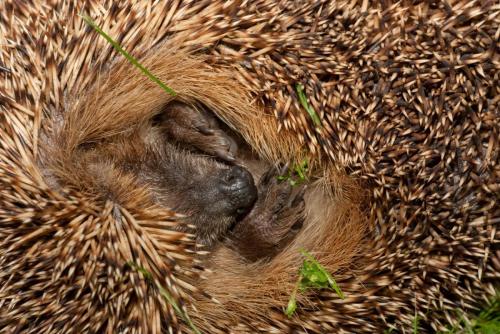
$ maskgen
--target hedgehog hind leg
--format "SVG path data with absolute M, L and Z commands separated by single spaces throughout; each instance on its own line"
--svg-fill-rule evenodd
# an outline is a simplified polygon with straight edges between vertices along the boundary
M 234 162 L 236 157 L 238 147 L 234 139 L 221 129 L 215 116 L 211 113 L 203 108 L 197 108 L 179 101 L 175 101 L 168 104 L 163 111 L 155 119 L 156 124 L 162 129 L 167 138 L 182 145 L 186 145 L 191 149 L 196 149 L 204 153 L 221 159 L 227 162 Z

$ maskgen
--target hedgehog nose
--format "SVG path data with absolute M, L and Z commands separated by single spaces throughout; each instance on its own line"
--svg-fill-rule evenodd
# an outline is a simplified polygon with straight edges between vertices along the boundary
M 257 198 L 257 190 L 252 176 L 248 170 L 238 166 L 234 166 L 227 170 L 223 178 L 222 189 L 230 201 L 232 208 L 236 214 L 241 215 L 247 212 L 254 204 Z

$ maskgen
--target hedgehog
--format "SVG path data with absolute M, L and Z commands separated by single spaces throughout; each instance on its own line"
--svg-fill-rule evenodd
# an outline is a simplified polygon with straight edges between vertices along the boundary
M 304 332 L 311 333 L 409 331 L 417 320 L 421 332 L 434 332 L 461 325 L 459 309 L 469 313 L 494 294 L 500 279 L 499 221 L 499 77 L 498 28 L 500 9 L 493 1 L 392 2 L 338 1 L 271 2 L 123 1 L 32 1 L 25 3 L 7 0 L 0 4 L 1 47 L 0 52 L 0 183 L 0 330 L 8 332 L 188 332 L 192 329 L 164 296 L 166 292 L 203 333 Z M 260 163 L 309 161 L 311 166 L 305 201 L 306 220 L 294 239 L 269 260 L 249 262 L 231 247 L 218 247 L 207 252 L 197 247 L 194 231 L 179 230 L 185 219 L 181 212 L 157 204 L 132 170 L 113 169 L 113 160 L 102 161 L 102 178 L 96 179 L 80 153 L 108 146 L 110 157 L 121 152 L 120 145 L 134 143 L 134 131 L 175 99 L 138 73 L 77 16 L 83 12 L 89 15 L 154 73 L 178 93 L 177 101 L 204 106 L 243 139 Z M 298 312 L 289 319 L 282 311 L 295 284 L 301 261 L 300 248 L 308 249 L 336 279 L 347 297 L 342 301 L 332 290 L 309 291 L 298 297 Z M 305 110 L 304 97 L 319 117 L 319 125 Z M 149 281 L 131 262 L 150 272 Z

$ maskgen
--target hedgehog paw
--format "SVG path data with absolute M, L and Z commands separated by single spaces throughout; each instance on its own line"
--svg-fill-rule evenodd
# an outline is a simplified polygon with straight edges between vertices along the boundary
M 275 255 L 291 242 L 296 235 L 300 230 L 304 221 L 304 211 L 305 205 L 304 198 L 305 186 L 294 188 L 287 182 L 281 182 L 277 179 L 281 174 L 275 167 L 264 174 L 259 181 L 258 189 L 259 193 L 257 202 L 250 213 L 240 222 L 236 225 L 230 238 L 230 243 L 241 255 L 249 260 L 253 261 L 264 258 L 269 258 Z
M 206 154 L 214 156 L 229 162 L 234 162 L 237 151 L 237 145 L 235 141 L 223 131 L 219 127 L 217 120 L 214 115 L 201 108 L 197 109 L 182 102 L 174 101 L 167 106 L 163 113 L 157 117 L 161 128 L 169 138 L 181 144 L 185 144 Z

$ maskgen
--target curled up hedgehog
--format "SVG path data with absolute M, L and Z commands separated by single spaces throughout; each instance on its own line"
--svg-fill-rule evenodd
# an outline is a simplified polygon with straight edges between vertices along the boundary
M 499 68 L 500 7 L 493 1 L 302 1 L 70 1 L 3 1 L 0 6 L 0 332 L 16 333 L 352 333 L 410 332 L 416 326 L 421 333 L 464 327 L 463 312 L 472 312 L 493 297 L 500 284 Z M 283 312 L 295 288 L 305 249 L 337 280 L 345 298 L 330 290 L 307 290 L 297 296 L 297 311 L 289 317 Z M 176 94 L 170 94 L 143 75 L 81 19 L 79 13 L 86 13 Z M 295 183 L 294 169 L 307 161 L 306 181 Z

